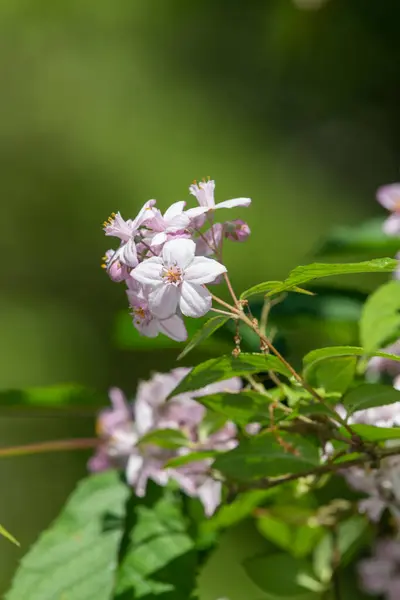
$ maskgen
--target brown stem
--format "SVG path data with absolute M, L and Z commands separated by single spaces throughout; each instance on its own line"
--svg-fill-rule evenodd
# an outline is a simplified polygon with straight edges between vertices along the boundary
M 223 275 L 227 286 L 233 300 L 236 307 L 239 307 L 240 305 L 238 300 L 234 291 L 227 272 L 226 271 Z
M 237 314 L 235 314 L 222 310 L 221 310 L 214 308 L 209 309 L 213 312 L 227 316 L 234 319 L 238 319 L 239 318 Z
M 1 448 L 0 449 L 0 458 L 5 457 L 18 456 L 58 451 L 78 450 L 95 448 L 100 441 L 96 438 L 77 438 L 78 439 L 48 441 L 31 444 Z
M 229 304 L 223 300 L 216 296 L 210 292 L 210 294 L 214 301 L 227 308 L 232 312 L 237 314 L 238 315 L 242 312 L 237 308 Z

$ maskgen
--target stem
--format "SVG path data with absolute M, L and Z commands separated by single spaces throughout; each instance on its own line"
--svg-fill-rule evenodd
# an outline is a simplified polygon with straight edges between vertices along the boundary
M 99 441 L 97 438 L 77 438 L 77 439 L 49 441 L 36 443 L 32 444 L 0 448 L 0 458 L 5 457 L 18 456 L 43 453 L 55 451 L 76 450 L 89 449 L 94 448 L 98 445 Z
M 214 308 L 209 309 L 213 312 L 227 316 L 234 319 L 238 319 L 239 318 L 237 314 L 234 314 L 229 312 Z
M 227 308 L 232 312 L 237 314 L 238 315 L 242 314 L 241 313 L 241 311 L 237 308 L 229 304 L 221 299 L 210 292 L 210 294 L 214 301 Z
M 240 305 L 238 300 L 234 291 L 227 272 L 226 271 L 223 275 L 227 286 L 233 300 L 236 307 L 239 307 Z

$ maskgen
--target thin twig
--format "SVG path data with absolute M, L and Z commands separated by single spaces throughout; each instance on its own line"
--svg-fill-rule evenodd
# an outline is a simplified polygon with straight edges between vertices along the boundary
M 76 438 L 78 439 L 60 440 L 40 442 L 32 444 L 15 446 L 0 448 L 0 458 L 5 457 L 19 456 L 57 451 L 61 451 L 78 450 L 95 448 L 99 443 L 99 438 Z
M 225 311 L 211 307 L 213 308 L 209 309 L 213 312 L 224 315 L 237 320 L 240 317 L 236 314 L 235 314 Z

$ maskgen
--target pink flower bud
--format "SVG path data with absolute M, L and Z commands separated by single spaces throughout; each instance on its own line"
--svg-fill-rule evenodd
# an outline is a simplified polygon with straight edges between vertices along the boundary
M 247 239 L 251 232 L 249 227 L 247 223 L 240 219 L 236 219 L 238 220 L 229 221 L 224 224 L 225 233 L 225 237 L 233 241 L 243 242 Z

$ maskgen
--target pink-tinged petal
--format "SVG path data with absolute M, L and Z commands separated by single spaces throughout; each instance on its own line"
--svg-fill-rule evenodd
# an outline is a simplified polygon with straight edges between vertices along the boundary
M 167 319 L 160 320 L 158 323 L 159 330 L 167 336 L 172 339 L 178 342 L 186 341 L 187 337 L 187 333 L 185 325 L 183 319 L 177 315 L 173 315 L 173 316 Z
M 111 262 L 109 267 L 107 268 L 107 272 L 111 280 L 115 282 L 120 282 L 126 280 L 129 276 L 129 272 L 127 266 L 123 264 L 118 260 L 116 260 Z
M 190 393 L 193 398 L 224 392 L 230 392 L 232 393 L 240 391 L 242 387 L 241 379 L 237 377 L 234 377 L 229 379 L 222 381 L 210 384 L 198 390 Z
M 195 251 L 196 247 L 194 242 L 191 240 L 183 238 L 169 240 L 164 246 L 162 254 L 164 263 L 167 267 L 176 266 L 180 267 L 181 269 L 185 269 L 192 261 L 195 255 Z
M 210 310 L 212 303 L 212 299 L 210 294 L 207 289 L 202 286 L 184 281 L 181 287 L 181 296 L 179 304 L 181 311 L 185 316 L 197 318 L 205 315 Z
M 185 214 L 180 214 L 182 215 L 178 215 L 168 222 L 167 227 L 167 231 L 172 233 L 185 230 L 189 225 L 190 221 L 189 217 Z
M 121 259 L 123 263 L 129 267 L 133 268 L 137 266 L 138 264 L 137 252 L 135 243 L 133 239 L 130 239 L 122 248 L 121 255 Z
M 233 241 L 242 242 L 246 240 L 249 236 L 251 232 L 249 227 L 247 223 L 240 219 L 231 221 L 224 223 L 224 229 L 225 237 Z
M 176 313 L 180 292 L 178 287 L 172 284 L 166 284 L 162 283 L 151 292 L 148 297 L 150 310 L 154 316 L 155 316 L 159 319 L 166 319 L 172 316 Z
M 184 276 L 184 280 L 190 282 L 190 283 L 201 284 L 209 283 L 215 280 L 215 278 L 228 271 L 225 266 L 213 259 L 202 257 L 195 257 L 190 266 L 185 269 Z
M 222 482 L 216 481 L 212 479 L 213 478 L 208 477 L 202 485 L 198 489 L 197 494 L 204 507 L 205 515 L 208 517 L 212 516 L 218 507 L 221 503 Z
M 150 320 L 145 320 L 141 322 L 134 318 L 133 322 L 137 330 L 143 335 L 150 338 L 154 338 L 157 337 L 160 331 L 159 326 L 158 320 L 154 318 L 150 318 Z
M 379 203 L 387 209 L 393 212 L 400 210 L 400 183 L 395 183 L 380 187 L 377 191 L 376 196 Z
M 212 207 L 215 205 L 214 196 L 215 182 L 212 180 L 205 182 L 195 183 L 189 186 L 189 193 L 195 196 L 200 206 L 207 207 Z
M 155 234 L 151 242 L 151 247 L 160 245 L 164 244 L 167 240 L 167 236 L 165 232 L 160 232 L 156 234 Z
M 162 259 L 159 257 L 152 257 L 143 261 L 143 262 L 136 266 L 136 268 L 131 271 L 131 277 L 136 280 L 145 285 L 153 286 L 159 285 L 162 281 L 161 273 L 162 269 Z
M 383 229 L 384 233 L 391 236 L 396 236 L 400 235 L 400 214 L 393 214 L 384 222 Z
M 111 218 L 109 219 L 109 223 L 104 226 L 105 235 L 119 238 L 123 241 L 127 241 L 130 239 L 133 229 L 131 220 L 125 221 L 121 215 L 119 211 Z
M 251 199 L 249 198 L 236 198 L 238 199 L 233 199 L 224 201 L 217 204 L 216 203 L 215 209 L 224 208 L 232 208 L 240 206 L 244 207 L 248 207 L 251 203 Z
M 101 448 L 88 460 L 87 466 L 88 470 L 93 473 L 102 472 L 111 468 L 112 468 L 112 464 L 110 459 L 105 449 Z
M 152 407 L 149 403 L 145 398 L 139 396 L 134 403 L 133 408 L 135 420 L 135 424 L 137 429 L 138 435 L 141 437 L 151 429 L 154 425 L 154 412 Z
M 152 207 L 156 204 L 156 200 L 150 200 L 145 203 L 132 223 L 133 230 L 136 230 L 144 223 L 155 216 L 155 212 Z
M 211 208 L 207 206 L 205 207 L 201 206 L 189 209 L 184 213 L 189 217 L 190 221 L 191 220 L 195 219 L 208 212 Z
M 165 221 L 169 221 L 173 219 L 175 217 L 181 214 L 187 202 L 183 201 L 179 201 L 175 203 L 174 203 L 168 208 L 164 214 L 164 219 Z
M 143 466 L 144 461 L 143 457 L 139 454 L 131 454 L 128 460 L 125 473 L 126 479 L 129 485 L 135 485 L 139 477 L 140 472 Z

